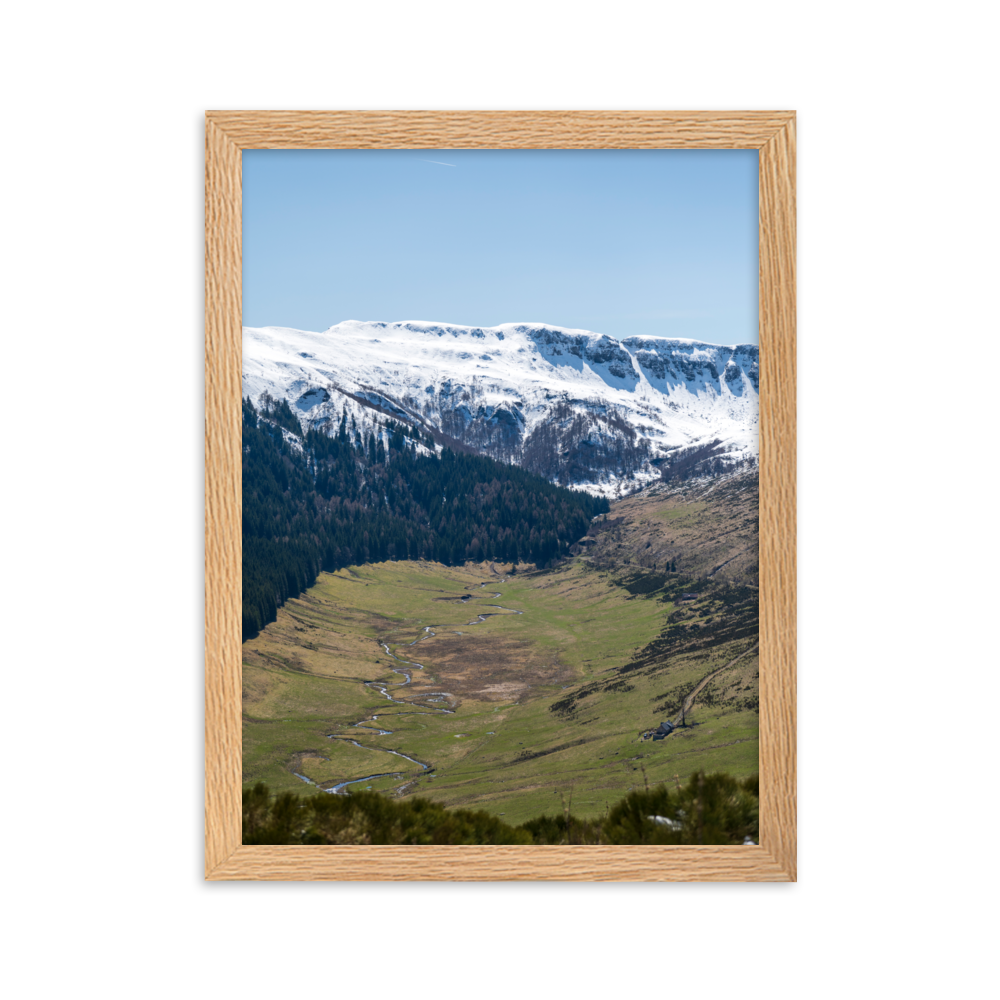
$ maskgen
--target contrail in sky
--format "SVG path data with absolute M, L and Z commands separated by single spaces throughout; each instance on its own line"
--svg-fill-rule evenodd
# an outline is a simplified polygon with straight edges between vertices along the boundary
M 441 161 L 434 161 L 423 159 L 421 157 L 421 161 L 451 167 L 456 167 L 456 165 L 448 163 Z

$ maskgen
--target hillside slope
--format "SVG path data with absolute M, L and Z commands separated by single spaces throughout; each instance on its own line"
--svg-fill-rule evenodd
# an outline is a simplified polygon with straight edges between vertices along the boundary
M 543 564 L 568 552 L 597 514 L 608 509 L 607 500 L 557 486 L 525 470 L 478 455 L 458 454 L 447 448 L 433 455 L 396 422 L 387 421 L 365 439 L 344 423 L 334 435 L 302 429 L 285 401 L 257 409 L 245 398 L 242 424 L 243 632 L 245 638 L 273 620 L 282 601 L 310 587 L 321 570 L 332 571 L 348 565 L 399 559 L 427 559 L 449 564 L 495 559 Z

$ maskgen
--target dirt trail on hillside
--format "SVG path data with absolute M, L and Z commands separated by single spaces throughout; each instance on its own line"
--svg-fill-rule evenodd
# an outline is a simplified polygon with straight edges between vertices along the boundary
M 694 703 L 696 697 L 712 679 L 730 667 L 741 659 L 759 648 L 759 642 L 758 642 L 721 667 L 711 673 L 705 677 L 699 682 L 691 693 L 684 699 L 682 713 L 675 717 L 674 725 L 677 725 L 676 719 L 681 717 L 681 715 L 690 711 Z

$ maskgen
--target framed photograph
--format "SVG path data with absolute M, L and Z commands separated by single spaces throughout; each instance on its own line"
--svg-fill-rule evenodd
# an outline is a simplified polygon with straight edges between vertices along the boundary
M 776 111 L 244 111 L 205 111 L 205 881 L 670 881 L 797 882 L 796 752 L 796 111 Z M 691 845 L 523 844 L 515 846 L 249 846 L 241 843 L 243 639 L 246 626 L 242 595 L 242 539 L 241 402 L 243 395 L 243 150 L 415 150 L 427 156 L 438 150 L 669 150 L 674 149 L 757 150 L 759 163 L 759 374 L 764 386 L 759 403 L 760 552 L 759 705 L 760 844 Z M 415 435 L 407 454 L 434 445 L 431 435 Z M 324 392 L 311 388 L 301 396 L 309 405 Z M 746 239 L 752 239 L 752 214 L 745 225 Z

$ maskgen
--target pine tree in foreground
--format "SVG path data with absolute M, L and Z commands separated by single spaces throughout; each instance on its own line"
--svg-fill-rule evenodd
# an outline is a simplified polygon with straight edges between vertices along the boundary
M 452 810 L 423 798 L 393 799 L 376 792 L 303 796 L 288 791 L 272 796 L 263 782 L 243 791 L 243 844 L 309 844 L 313 845 L 416 844 L 741 844 L 758 842 L 759 781 L 757 776 L 741 780 L 728 775 L 698 773 L 672 789 L 665 784 L 629 793 L 598 820 L 581 820 L 565 809 L 557 816 L 541 815 L 514 828 L 486 811 Z

